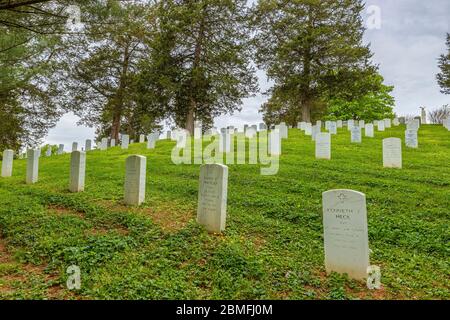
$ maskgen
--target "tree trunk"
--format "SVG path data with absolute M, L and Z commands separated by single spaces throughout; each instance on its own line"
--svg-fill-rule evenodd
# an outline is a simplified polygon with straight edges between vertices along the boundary
M 111 131 L 111 139 L 118 141 L 121 127 L 121 118 L 123 110 L 124 96 L 124 92 L 127 85 L 127 75 L 129 64 L 129 47 L 127 43 L 124 52 L 124 58 L 122 64 L 122 69 L 121 74 L 119 79 L 120 81 L 119 87 L 117 91 L 115 102 L 113 105 L 114 110 L 113 111 L 113 115 Z
M 195 104 L 196 104 L 194 99 L 191 99 L 189 106 L 189 107 L 186 120 L 186 127 L 185 129 L 189 132 L 191 136 L 194 134 L 194 116 Z
M 199 30 L 196 41 L 194 53 L 194 59 L 193 64 L 192 75 L 194 76 L 197 68 L 200 66 L 201 60 L 201 56 L 203 48 L 203 43 L 205 35 L 205 26 L 204 15 L 206 15 L 206 5 L 204 5 L 202 10 L 203 16 L 202 14 Z M 191 81 L 191 93 L 186 120 L 186 128 L 192 136 L 194 133 L 194 127 L 195 115 L 197 107 L 197 102 L 195 98 L 196 94 L 195 94 L 198 87 L 196 83 L 195 84 L 196 79 L 194 78 Z
M 116 143 L 119 139 L 119 135 L 121 127 L 121 123 L 120 120 L 121 116 L 120 112 L 115 112 L 113 116 L 113 120 L 111 130 L 111 139 L 115 139 L 116 141 Z
M 302 103 L 302 121 L 309 122 L 311 122 L 311 101 L 308 99 L 304 99 Z

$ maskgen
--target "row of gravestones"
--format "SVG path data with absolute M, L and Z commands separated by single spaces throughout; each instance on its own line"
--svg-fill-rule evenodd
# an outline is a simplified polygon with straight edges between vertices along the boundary
M 103 139 L 97 143 L 97 149 L 103 151 L 108 149 L 108 147 L 116 147 L 116 139 L 101 138 Z M 159 133 L 152 133 L 147 136 L 147 149 L 154 149 L 156 142 L 159 138 Z M 128 149 L 130 144 L 134 143 L 134 140 L 130 140 L 129 135 L 120 134 L 121 148 L 124 149 Z M 88 139 L 85 142 L 85 147 L 80 151 L 85 151 L 87 152 L 93 150 L 92 140 Z M 64 144 L 59 144 L 57 152 L 57 155 L 61 155 L 64 154 Z M 78 151 L 79 147 L 78 142 L 73 142 L 71 151 Z M 139 142 L 141 143 L 145 142 L 145 135 L 139 135 Z M 52 151 L 51 148 L 47 148 L 46 155 L 48 157 L 52 155 Z M 20 159 L 21 158 L 27 157 L 27 153 L 19 155 Z M 35 149 L 38 150 L 38 154 L 40 157 L 40 149 Z M 8 150 L 9 153 L 12 150 Z
M 359 192 L 350 190 L 332 190 L 323 193 L 323 214 L 325 265 L 327 272 L 347 273 L 349 277 L 356 279 L 366 279 L 368 274 L 369 256 L 367 213 L 365 195 Z M 227 211 L 228 167 L 220 164 L 204 164 L 200 168 L 197 215 L 197 222 L 206 228 L 208 232 L 220 233 L 224 231 L 226 226 Z M 147 160 L 145 156 L 134 155 L 126 158 L 126 167 L 124 191 L 124 202 L 128 205 L 139 205 L 144 202 L 146 189 L 146 174 Z M 84 191 L 86 158 L 86 152 L 74 151 L 71 158 L 69 191 L 74 192 Z M 38 158 L 37 150 L 28 150 L 27 183 L 36 183 L 38 178 Z
M 325 265 L 327 272 L 347 273 L 353 279 L 363 279 L 367 278 L 369 265 L 369 251 L 367 217 L 366 200 L 364 194 L 353 190 L 333 190 L 322 193 L 323 205 L 324 244 L 325 252 Z M 220 233 L 225 230 L 227 209 L 228 167 L 220 164 L 208 164 L 200 167 L 200 181 L 198 197 L 197 222 L 205 227 L 209 232 Z
M 304 131 L 306 135 L 310 135 L 315 143 L 315 155 L 317 159 L 331 159 L 331 135 L 337 134 L 337 129 L 347 125 L 351 133 L 351 143 L 362 143 L 361 127 L 364 126 L 366 137 L 374 137 L 374 124 L 368 123 L 366 124 L 364 120 L 360 120 L 357 125 L 353 119 L 346 122 L 339 120 L 337 121 L 329 121 L 325 122 L 325 128 L 330 132 L 321 132 L 321 121 L 318 121 L 314 127 L 311 123 L 301 122 L 298 124 L 298 128 Z M 383 140 L 383 166 L 391 168 L 402 168 L 402 143 L 400 138 L 388 138 Z M 405 132 L 405 143 L 407 147 L 414 148 L 418 148 L 418 130 L 420 126 L 420 122 L 416 119 L 407 124 L 407 129 Z M 377 125 L 379 131 L 385 131 L 385 128 L 391 128 L 391 119 L 385 119 L 380 121 L 376 121 Z M 393 124 L 396 126 L 400 125 L 398 119 L 394 119 Z

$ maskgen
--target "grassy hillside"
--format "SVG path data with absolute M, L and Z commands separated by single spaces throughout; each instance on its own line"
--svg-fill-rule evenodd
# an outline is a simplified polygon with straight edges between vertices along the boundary
M 198 165 L 174 166 L 169 159 L 174 142 L 166 140 L 158 141 L 156 150 L 146 150 L 145 144 L 133 144 L 126 152 L 117 147 L 104 151 L 92 151 L 87 154 L 86 187 L 85 193 L 73 194 L 67 192 L 70 154 L 40 158 L 39 182 L 32 186 L 24 184 L 26 160 L 15 160 L 12 178 L 0 178 L 0 298 L 141 299 L 313 299 L 411 299 L 428 298 L 449 299 L 450 277 L 449 255 L 450 225 L 450 132 L 440 126 L 426 125 L 419 130 L 419 150 L 403 148 L 403 169 L 383 169 L 382 164 L 382 139 L 388 137 L 404 137 L 404 126 L 388 129 L 385 133 L 376 132 L 376 138 L 363 138 L 362 145 L 350 144 L 350 134 L 345 128 L 332 138 L 332 161 L 314 159 L 314 143 L 296 128 L 289 131 L 289 139 L 284 141 L 279 174 L 275 176 L 261 176 L 258 165 L 231 165 L 229 171 L 227 230 L 221 235 L 211 235 L 195 224 L 199 169 Z M 324 191 L 337 188 L 353 189 L 365 193 L 367 198 L 371 264 L 381 266 L 383 289 L 370 292 L 362 282 L 351 281 L 340 275 L 325 275 L 320 194 Z M 122 204 L 125 160 L 129 154 L 147 155 L 147 190 L 145 204 L 136 208 L 127 207 Z M 82 288 L 76 292 L 65 290 L 66 268 L 73 264 L 80 266 L 82 274 Z

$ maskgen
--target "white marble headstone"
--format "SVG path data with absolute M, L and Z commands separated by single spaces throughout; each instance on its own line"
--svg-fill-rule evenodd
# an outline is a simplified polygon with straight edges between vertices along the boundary
M 316 134 L 315 147 L 315 155 L 316 159 L 331 159 L 331 134 L 329 133 L 322 132 Z
M 33 184 L 37 182 L 38 180 L 39 160 L 39 150 L 37 149 L 28 149 L 27 154 L 27 162 L 26 183 L 29 184 Z
M 304 129 L 305 131 L 305 135 L 310 136 L 312 135 L 312 124 L 310 123 L 305 123 Z
M 405 145 L 410 148 L 418 148 L 418 131 L 414 130 L 406 130 L 405 133 Z
M 369 123 L 365 125 L 365 136 L 368 137 L 374 137 L 374 127 L 372 123 Z
M 85 149 L 86 153 L 87 151 L 91 151 L 92 147 L 92 141 L 89 139 L 88 138 L 85 142 Z
M 273 129 L 275 130 L 271 130 L 268 136 L 268 147 L 270 155 L 274 156 L 278 156 L 281 155 L 281 140 L 280 133 L 278 129 Z
M 347 121 L 347 127 L 348 131 L 351 131 L 352 127 L 356 126 L 355 125 L 355 121 L 351 119 Z
M 383 166 L 389 168 L 402 168 L 402 144 L 401 139 L 397 138 L 388 138 L 383 140 Z
M 11 177 L 12 175 L 14 152 L 15 151 L 8 149 L 8 150 L 4 150 L 3 154 L 2 167 L 1 176 L 4 177 Z
M 132 155 L 126 159 L 126 172 L 125 181 L 124 196 L 124 200 L 127 205 L 139 205 L 145 200 L 146 178 L 146 157 L 137 155 Z
M 328 130 L 330 134 L 336 135 L 337 133 L 337 123 L 334 121 L 330 121 L 330 123 L 328 125 Z
M 74 193 L 84 191 L 85 180 L 86 152 L 74 151 L 71 155 L 70 178 L 69 186 L 69 190 Z
M 128 149 L 130 141 L 129 139 L 129 135 L 123 134 L 121 140 L 121 148 L 124 149 Z
M 199 192 L 198 199 L 197 222 L 205 227 L 208 232 L 220 233 L 225 230 L 226 223 L 227 205 L 228 166 L 220 164 L 205 164 L 200 167 Z
M 354 143 L 360 143 L 362 142 L 362 138 L 361 129 L 359 126 L 352 126 L 351 131 L 351 142 Z
M 369 259 L 368 229 L 367 220 L 366 198 L 364 194 L 353 190 L 331 190 L 323 193 L 322 197 L 323 203 L 323 217 L 324 237 L 325 259 L 325 265 L 327 273 L 335 272 L 340 273 L 346 273 L 351 278 L 361 280 L 367 278 L 367 268 L 370 264 Z
M 58 150 L 57 153 L 58 155 L 62 155 L 64 152 L 64 144 L 59 144 Z

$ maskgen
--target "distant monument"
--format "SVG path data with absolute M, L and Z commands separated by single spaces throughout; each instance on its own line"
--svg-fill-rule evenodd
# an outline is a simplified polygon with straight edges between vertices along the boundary
M 427 117 L 425 107 L 420 107 L 421 111 L 421 124 L 426 124 L 427 122 Z

